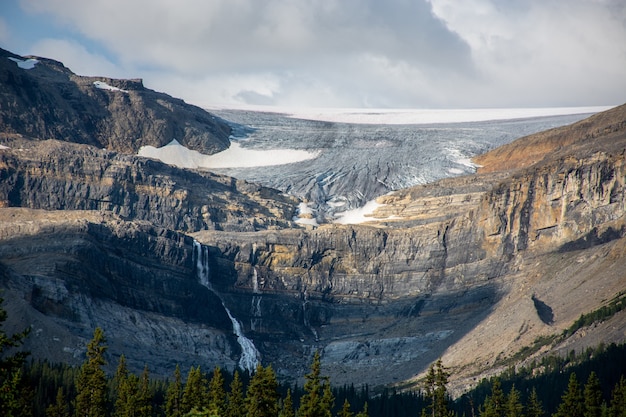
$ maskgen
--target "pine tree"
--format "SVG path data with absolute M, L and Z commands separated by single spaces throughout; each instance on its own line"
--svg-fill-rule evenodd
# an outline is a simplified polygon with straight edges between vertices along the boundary
M 46 409 L 46 417 L 70 417 L 69 405 L 64 394 L 63 388 L 59 387 L 57 391 L 56 399 L 54 404 L 49 405 Z
M 130 414 L 127 410 L 129 400 L 129 395 L 135 395 L 130 393 L 129 373 L 126 364 L 125 356 L 121 355 L 118 362 L 118 366 L 113 380 L 113 388 L 115 400 L 113 416 L 116 417 L 124 417 Z
M 436 363 L 430 366 L 426 376 L 425 385 L 426 396 L 430 399 L 430 404 L 428 405 L 429 413 L 432 417 L 446 417 L 451 414 L 447 405 L 447 390 L 446 386 L 450 375 L 446 368 L 444 367 L 441 359 L 438 359 Z M 423 411 L 422 415 L 426 415 L 426 411 Z
M 278 403 L 279 397 L 278 390 L 278 383 L 274 372 L 270 365 L 265 369 L 259 364 L 249 384 L 245 401 L 247 417 L 274 417 L 278 414 L 279 408 Z
M 315 351 L 309 374 L 305 375 L 306 381 L 304 387 L 305 393 L 300 400 L 300 406 L 298 410 L 298 417 L 327 417 L 331 415 L 331 411 L 334 401 L 330 388 L 328 380 L 321 376 L 321 361 L 319 352 Z M 324 378 L 324 383 L 321 382 Z
M 140 417 L 150 417 L 152 413 L 152 395 L 150 391 L 150 383 L 149 370 L 146 364 L 139 380 L 137 396 L 138 410 L 135 416 Z
M 533 387 L 528 400 L 527 409 L 527 417 L 543 417 L 545 413 L 544 412 L 543 407 L 539 399 L 535 388 Z
M 480 412 L 480 417 L 501 417 L 505 415 L 505 404 L 506 402 L 504 393 L 501 387 L 501 383 L 498 377 L 493 379 L 491 390 L 491 395 L 486 398 L 483 406 Z
M 507 400 L 506 407 L 506 411 L 505 413 L 506 417 L 523 417 L 523 406 L 521 402 L 520 395 L 519 391 L 513 386 L 510 391 Z
M 602 392 L 599 380 L 595 372 L 592 371 L 589 376 L 584 388 L 584 417 L 601 417 L 602 413 Z
M 208 405 L 207 382 L 202 373 L 199 366 L 197 368 L 191 367 L 191 368 L 188 374 L 182 397 L 182 409 L 184 415 L 193 409 L 200 410 L 206 409 Z
M 21 346 L 24 340 L 30 332 L 30 327 L 22 332 L 9 336 L 1 329 L 8 316 L 4 309 L 0 307 L 0 415 L 10 417 L 26 416 L 32 414 L 32 404 L 30 400 L 32 396 L 32 392 L 29 387 L 24 384 L 21 368 L 30 353 L 23 351 L 7 353 L 8 350 Z M 0 297 L 0 304 L 5 300 Z
M 115 403 L 113 417 L 133 417 L 138 413 L 139 407 L 139 378 L 134 374 L 126 373 L 118 382 L 117 397 Z
M 208 400 L 208 408 L 211 414 L 222 416 L 226 409 L 226 394 L 224 388 L 224 379 L 220 367 L 216 366 L 214 369 L 213 375 L 209 383 Z
M 337 417 L 353 417 L 354 415 L 353 413 L 350 409 L 350 404 L 346 397 L 344 401 L 342 408 L 339 413 Z
M 554 417 L 583 417 L 583 398 L 580 387 L 576 377 L 576 374 L 572 372 L 570 375 L 567 389 L 563 396 L 557 411 L 554 415 Z
M 93 338 L 87 346 L 87 358 L 80 369 L 75 382 L 76 389 L 75 408 L 75 413 L 77 417 L 106 417 L 107 385 L 107 380 L 103 368 L 106 363 L 104 356 L 107 348 L 104 333 L 100 327 L 96 327 Z
M 619 381 L 616 385 L 612 393 L 611 404 L 609 408 L 609 417 L 626 417 L 626 379 L 623 375 Z
M 284 400 L 281 409 L 281 413 L 280 411 L 279 417 L 295 417 L 295 415 L 292 396 L 291 393 L 291 389 L 288 389 Z M 347 416 L 350 417 L 352 416 Z
M 182 417 L 182 397 L 183 393 L 182 376 L 180 371 L 180 367 L 177 363 L 174 373 L 174 380 L 169 383 L 167 388 L 165 400 L 165 417 Z
M 240 417 L 245 415 L 246 411 L 243 393 L 242 383 L 239 376 L 239 372 L 235 370 L 234 374 L 233 379 L 230 385 L 230 391 L 227 397 L 227 407 L 225 415 L 227 417 Z

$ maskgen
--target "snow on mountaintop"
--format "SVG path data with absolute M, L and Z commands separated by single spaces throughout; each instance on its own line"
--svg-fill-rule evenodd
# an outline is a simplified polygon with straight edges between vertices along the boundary
M 121 89 L 117 87 L 112 86 L 104 82 L 100 81 L 96 81 L 93 83 L 96 88 L 105 90 L 114 91 L 118 91 L 126 93 L 128 93 L 128 90 Z
M 137 155 L 156 159 L 183 168 L 233 168 L 262 167 L 289 164 L 316 158 L 319 153 L 302 150 L 284 149 L 260 150 L 244 148 L 237 142 L 231 142 L 231 146 L 227 150 L 211 155 L 205 155 L 185 147 L 173 139 L 168 145 L 158 148 L 147 146 L 141 147 Z
M 32 58 L 24 60 L 21 60 L 17 58 L 12 57 L 8 57 L 8 59 L 13 61 L 16 62 L 19 68 L 27 70 L 34 68 L 34 67 L 39 61 L 36 59 L 32 59 Z

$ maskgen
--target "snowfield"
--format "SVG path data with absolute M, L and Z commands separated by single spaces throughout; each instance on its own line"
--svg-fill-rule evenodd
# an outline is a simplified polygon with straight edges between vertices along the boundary
M 95 81 L 93 84 L 96 88 L 111 91 L 117 91 L 125 93 L 128 93 L 128 90 L 121 89 L 117 87 L 112 86 L 105 82 L 99 81 Z
M 194 150 L 190 150 L 182 145 L 175 139 L 167 145 L 160 148 L 145 146 L 140 148 L 138 155 L 158 159 L 169 164 L 184 168 L 203 168 L 208 169 L 229 168 L 264 167 L 296 163 L 317 157 L 319 153 L 299 150 L 285 149 L 259 150 L 244 148 L 238 143 L 233 141 L 227 150 L 211 155 L 206 155 Z
M 16 62 L 19 68 L 27 70 L 32 69 L 36 66 L 35 65 L 39 62 L 37 59 L 32 59 L 32 58 L 24 60 L 19 59 L 12 57 L 7 58 L 12 61 Z

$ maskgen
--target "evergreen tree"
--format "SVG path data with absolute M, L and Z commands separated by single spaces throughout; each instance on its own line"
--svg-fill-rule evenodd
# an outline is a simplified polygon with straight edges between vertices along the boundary
M 570 374 L 567 390 L 563 395 L 557 411 L 554 415 L 554 417 L 583 417 L 583 398 L 580 387 L 574 372 Z
M 246 411 L 243 393 L 243 388 L 242 383 L 239 376 L 239 372 L 235 370 L 234 374 L 233 379 L 230 385 L 230 391 L 227 397 L 227 408 L 225 413 L 226 417 L 240 417 L 245 415 Z
M 107 348 L 105 344 L 106 340 L 102 328 L 96 327 L 93 338 L 87 346 L 87 357 L 80 369 L 75 382 L 76 389 L 75 408 L 76 417 L 106 417 L 107 385 L 107 380 L 103 368 L 106 362 L 104 356 Z
M 206 409 L 208 405 L 207 382 L 202 373 L 199 366 L 197 368 L 191 367 L 191 368 L 188 374 L 182 397 L 182 411 L 184 415 L 193 409 L 200 410 Z
M 208 408 L 211 414 L 222 416 L 226 409 L 226 394 L 224 388 L 224 379 L 220 367 L 216 366 L 214 369 L 213 375 L 209 384 L 208 401 Z
M 430 402 L 427 408 L 430 410 L 429 414 L 433 417 L 446 417 L 452 414 L 448 408 L 447 403 L 447 390 L 446 386 L 450 375 L 446 368 L 444 367 L 441 359 L 438 359 L 436 363 L 430 366 L 426 376 L 425 385 L 426 396 L 429 398 Z M 426 411 L 424 409 L 421 415 L 426 415 Z
M 174 380 L 169 383 L 167 388 L 165 400 L 165 417 L 182 417 L 182 397 L 183 393 L 182 376 L 180 371 L 180 367 L 177 363 L 174 373 Z
M 621 376 L 620 381 L 616 385 L 612 393 L 611 404 L 609 410 L 609 417 L 626 417 L 626 378 L 623 376 Z
M 125 356 L 121 355 L 119 359 L 115 374 L 113 380 L 113 386 L 112 390 L 114 394 L 113 396 L 115 399 L 113 416 L 115 417 L 122 416 L 126 415 L 125 407 L 126 409 L 127 397 L 128 393 L 126 388 L 128 388 L 127 383 L 128 376 L 129 374 L 126 363 Z
M 279 408 L 278 403 L 279 397 L 278 390 L 278 383 L 274 372 L 270 365 L 265 369 L 259 364 L 249 384 L 245 401 L 247 417 L 274 417 L 278 414 Z
M 524 417 L 523 410 L 523 406 L 521 402 L 520 395 L 519 391 L 513 386 L 510 391 L 507 399 L 505 417 Z
M 334 401 L 330 388 L 328 380 L 321 376 L 321 366 L 320 353 L 316 351 L 313 358 L 309 373 L 305 377 L 306 381 L 304 387 L 305 393 L 300 400 L 300 406 L 298 410 L 298 417 L 326 417 L 331 416 L 331 411 Z
M 528 401 L 527 408 L 527 417 L 543 417 L 545 413 L 544 412 L 543 407 L 539 399 L 535 388 L 533 387 L 530 394 Z
M 292 397 L 291 393 L 291 389 L 288 389 L 284 400 L 281 409 L 281 413 L 280 411 L 279 417 L 295 417 L 295 415 Z M 352 416 L 347 416 L 350 417 Z
M 138 408 L 137 413 L 135 416 L 140 417 L 150 417 L 152 413 L 152 395 L 150 389 L 150 381 L 149 370 L 146 364 L 142 373 L 139 381 L 137 397 Z
M 8 316 L 5 310 L 0 307 L 0 415 L 7 417 L 12 417 L 27 416 L 32 414 L 32 403 L 30 400 L 32 396 L 32 391 L 25 384 L 22 377 L 22 366 L 29 353 L 23 351 L 7 353 L 7 351 L 17 347 L 21 346 L 24 340 L 30 332 L 30 327 L 22 332 L 9 336 L 1 329 Z M 0 304 L 5 300 L 0 297 Z
M 350 409 L 350 404 L 346 397 L 344 401 L 342 408 L 338 414 L 338 417 L 353 417 L 354 415 L 352 411 Z
M 117 397 L 115 403 L 113 417 L 134 417 L 138 413 L 140 405 L 139 404 L 139 378 L 134 374 L 125 373 L 127 374 L 118 380 Z
M 504 417 L 506 408 L 505 404 L 506 402 L 504 393 L 501 387 L 501 383 L 499 378 L 494 378 L 492 382 L 491 395 L 486 398 L 482 408 L 480 411 L 480 417 Z
M 602 392 L 599 380 L 595 372 L 592 371 L 589 376 L 584 388 L 584 417 L 601 417 L 602 413 Z
M 57 391 L 56 399 L 54 404 L 49 405 L 46 409 L 46 417 L 70 417 L 69 405 L 64 394 L 63 388 L 59 387 Z

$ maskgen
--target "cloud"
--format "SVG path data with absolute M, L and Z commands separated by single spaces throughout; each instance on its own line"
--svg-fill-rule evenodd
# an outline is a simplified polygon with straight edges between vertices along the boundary
M 132 75 L 125 71 L 102 55 L 88 51 L 83 45 L 73 40 L 61 39 L 41 39 L 31 47 L 33 54 L 39 56 L 50 58 L 62 62 L 75 73 L 88 76 L 105 76 L 115 78 L 131 77 Z
M 59 52 L 80 63 L 91 55 L 102 69 L 144 78 L 147 85 L 201 105 L 226 104 L 260 104 L 343 107 L 460 107 L 600 105 L 622 103 L 626 84 L 622 70 L 626 65 L 626 7 L 621 0 L 560 0 L 516 2 L 501 0 L 387 0 L 185 0 L 174 3 L 168 0 L 21 0 L 22 8 L 35 16 L 50 16 L 60 25 L 72 30 L 103 50 L 81 47 L 81 38 L 57 43 Z M 54 44 L 48 41 L 45 52 L 54 52 Z

